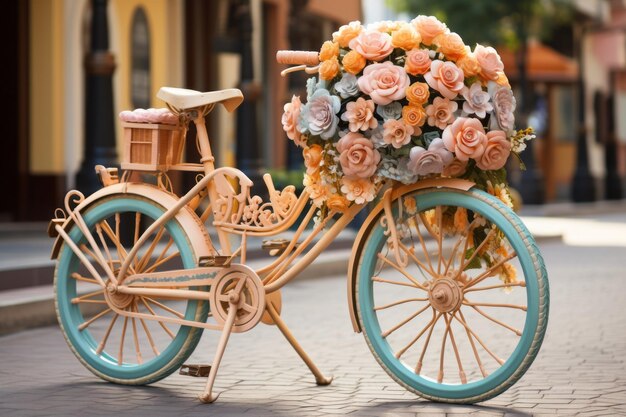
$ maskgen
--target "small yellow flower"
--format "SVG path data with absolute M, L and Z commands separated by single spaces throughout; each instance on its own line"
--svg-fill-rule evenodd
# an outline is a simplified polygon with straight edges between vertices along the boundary
M 405 197 L 403 200 L 403 204 L 404 208 L 409 214 L 414 215 L 417 211 L 417 207 L 415 198 L 411 197 Z
M 454 227 L 459 233 L 463 233 L 467 229 L 468 225 L 468 218 L 466 209 L 462 207 L 458 207 L 455 212 L 454 217 Z

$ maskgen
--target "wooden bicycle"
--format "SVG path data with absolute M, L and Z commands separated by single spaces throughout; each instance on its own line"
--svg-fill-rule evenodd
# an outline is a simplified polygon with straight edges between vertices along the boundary
M 297 196 L 293 185 L 277 191 L 269 174 L 263 177 L 269 194 L 268 202 L 250 194 L 252 183 L 239 169 L 215 166 L 204 118 L 219 103 L 232 112 L 244 98 L 236 88 L 208 93 L 164 87 L 157 94 L 176 116 L 177 128 L 154 124 L 126 124 L 128 139 L 124 176 L 102 166 L 95 167 L 104 187 L 87 198 L 77 191 L 67 193 L 64 212 L 52 221 L 50 231 L 57 238 L 54 245 L 56 307 L 60 325 L 68 344 L 81 363 L 99 377 L 118 384 L 141 385 L 159 381 L 180 368 L 209 376 L 200 400 L 210 403 L 217 398 L 212 389 L 230 334 L 249 331 L 261 322 L 277 326 L 311 371 L 318 385 L 330 385 L 332 378 L 324 375 L 300 346 L 281 317 L 281 290 L 320 255 L 365 205 L 353 204 L 344 211 L 332 210 L 313 222 L 317 207 L 310 205 L 307 191 Z M 545 266 L 533 238 L 513 211 L 492 195 L 474 188 L 472 181 L 433 177 L 407 186 L 390 180 L 379 189 L 379 199 L 357 233 L 347 271 L 348 304 L 355 332 L 363 332 L 374 357 L 392 378 L 409 390 L 431 400 L 458 403 L 480 402 L 503 392 L 524 374 L 537 354 L 546 329 L 549 297 Z M 255 271 L 246 264 L 249 237 L 272 237 L 294 226 L 301 214 L 305 215 L 290 241 L 271 240 L 276 258 Z M 219 330 L 219 343 L 210 369 L 183 365 L 198 343 L 203 329 Z M 200 164 L 181 163 L 176 156 L 189 121 L 195 123 Z M 169 170 L 198 171 L 197 184 L 181 197 L 172 193 L 165 173 Z M 130 180 L 129 171 L 155 172 L 157 185 Z M 307 62 L 307 54 L 278 55 L 284 63 Z M 485 250 L 496 241 L 498 257 L 484 262 Z M 502 283 L 498 275 L 513 268 L 519 277 Z M 466 223 L 450 224 L 461 212 Z

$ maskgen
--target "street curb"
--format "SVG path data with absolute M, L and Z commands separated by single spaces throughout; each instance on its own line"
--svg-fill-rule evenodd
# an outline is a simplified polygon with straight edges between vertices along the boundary
M 51 325 L 57 322 L 54 304 L 54 290 L 52 285 L 41 286 L 0 292 L 0 336 L 38 327 Z M 327 276 L 338 275 L 347 273 L 350 250 L 333 250 L 321 255 L 318 259 L 295 278 L 297 280 L 306 280 L 322 278 Z M 255 264 L 261 265 L 257 260 L 249 263 L 254 270 Z

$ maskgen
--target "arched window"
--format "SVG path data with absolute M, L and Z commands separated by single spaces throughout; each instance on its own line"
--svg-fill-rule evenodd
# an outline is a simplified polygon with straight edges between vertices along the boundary
M 151 90 L 150 81 L 150 34 L 148 22 L 146 14 L 142 7 L 138 7 L 135 11 L 133 15 L 131 31 L 131 97 L 132 105 L 137 108 L 146 108 L 150 107 Z

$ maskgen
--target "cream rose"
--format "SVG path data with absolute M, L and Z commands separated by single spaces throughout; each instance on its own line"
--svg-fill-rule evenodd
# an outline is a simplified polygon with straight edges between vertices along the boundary
M 498 130 L 492 130 L 486 134 L 487 141 L 484 153 L 478 161 L 477 159 L 477 167 L 483 170 L 496 170 L 502 168 L 505 164 L 511 152 L 511 143 L 507 138 L 505 132 Z
M 380 161 L 381 157 L 378 151 L 374 149 L 373 142 L 358 133 L 350 132 L 337 141 L 336 147 L 340 154 L 339 159 L 344 175 L 351 178 L 369 178 L 374 174 Z
M 349 47 L 357 52 L 366 59 L 374 61 L 379 61 L 390 55 L 394 48 L 391 41 L 391 37 L 389 34 L 380 32 L 375 30 L 369 30 L 361 33 L 349 42 Z
M 442 137 L 446 149 L 455 154 L 456 158 L 462 161 L 466 161 L 470 158 L 479 160 L 483 155 L 487 140 L 485 132 L 481 122 L 477 119 L 471 118 L 459 117 L 449 126 L 444 129 Z
M 382 105 L 386 105 L 394 101 L 399 100 L 405 97 L 405 89 L 410 85 L 410 80 L 403 67 L 393 65 L 389 60 L 385 62 L 368 65 L 364 70 L 363 74 L 358 80 L 359 89 L 364 93 L 369 95 L 376 104 Z

